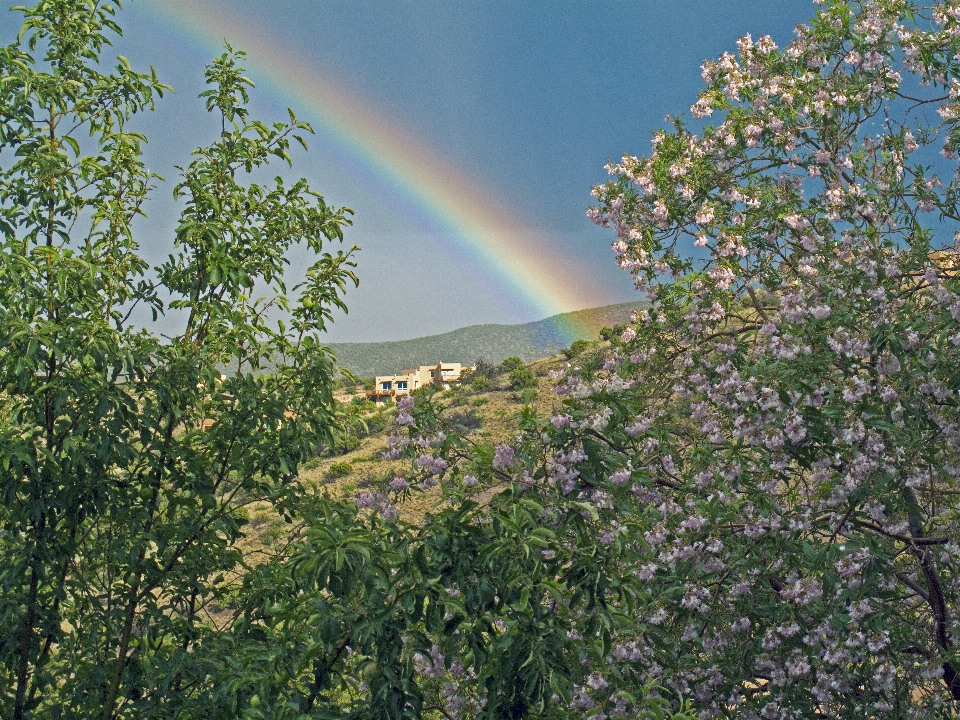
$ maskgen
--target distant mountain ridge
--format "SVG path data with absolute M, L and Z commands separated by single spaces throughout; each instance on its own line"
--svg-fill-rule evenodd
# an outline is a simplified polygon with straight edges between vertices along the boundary
M 632 311 L 647 304 L 641 301 L 631 302 L 564 313 L 529 323 L 514 325 L 490 324 L 470 326 L 442 334 L 400 341 L 361 343 L 329 343 L 336 356 L 339 364 L 358 376 L 367 377 L 397 373 L 405 369 L 442 361 L 471 364 L 479 358 L 496 365 L 508 356 L 517 356 L 528 362 L 553 355 L 576 340 L 596 340 L 601 329 L 628 322 Z

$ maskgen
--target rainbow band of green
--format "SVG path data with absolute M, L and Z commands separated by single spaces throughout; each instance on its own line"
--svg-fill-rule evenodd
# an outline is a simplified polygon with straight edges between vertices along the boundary
M 148 16 L 218 56 L 223 50 L 223 33 L 234 48 L 256 48 L 244 61 L 265 83 L 267 92 L 294 106 L 299 114 L 305 107 L 314 127 L 414 203 L 422 214 L 452 237 L 502 283 L 514 291 L 540 318 L 591 306 L 595 301 L 596 284 L 587 278 L 584 269 L 559 256 L 549 242 L 513 216 L 512 212 L 456 167 L 384 117 L 329 76 L 285 52 L 281 43 L 272 42 L 261 26 L 254 31 L 218 4 L 199 0 L 140 2 L 135 7 L 148 12 Z M 571 325 L 570 338 L 584 337 L 587 329 Z M 206 28 L 217 28 L 217 35 Z

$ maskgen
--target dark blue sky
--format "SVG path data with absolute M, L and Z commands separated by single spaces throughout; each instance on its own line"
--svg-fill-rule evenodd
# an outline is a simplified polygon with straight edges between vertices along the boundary
M 550 242 L 551 249 L 583 268 L 583 276 L 570 281 L 590 283 L 589 297 L 597 304 L 635 299 L 630 278 L 613 264 L 609 232 L 592 226 L 584 215 L 591 184 L 604 181 L 606 159 L 648 152 L 650 135 L 669 114 L 687 113 L 701 87 L 700 62 L 734 48 L 740 34 L 770 34 L 781 46 L 790 40 L 794 26 L 814 13 L 810 0 L 712 0 L 452 3 L 447 1 L 195 0 L 253 30 L 262 43 L 281 47 L 297 62 L 346 86 L 379 114 L 461 169 Z M 309 154 L 297 153 L 292 174 L 305 177 L 333 203 L 351 206 L 357 213 L 347 240 L 363 248 L 358 257 L 361 286 L 347 295 L 350 313 L 330 329 L 331 342 L 410 338 L 486 322 L 527 322 L 537 313 L 516 289 L 464 257 L 462 246 L 441 227 L 432 225 L 404 192 L 329 136 L 313 137 Z M 151 139 L 147 158 L 151 168 L 168 178 L 149 207 L 150 219 L 142 224 L 144 254 L 154 262 L 167 254 L 177 211 L 169 197 L 178 164 L 189 162 L 189 149 L 212 138 L 216 129 L 196 96 L 201 89 L 203 67 L 216 48 L 162 18 L 181 0 L 130 0 L 118 18 L 126 33 L 115 47 L 137 67 L 155 65 L 162 79 L 177 89 L 141 126 Z M 263 82 L 254 95 L 254 111 L 266 120 L 283 119 L 288 103 L 307 121 L 311 113 Z M 0 14 L 0 31 L 7 42 L 16 35 L 18 14 Z M 257 44 L 247 47 L 249 77 L 258 82 Z M 203 34 L 231 39 L 211 18 Z

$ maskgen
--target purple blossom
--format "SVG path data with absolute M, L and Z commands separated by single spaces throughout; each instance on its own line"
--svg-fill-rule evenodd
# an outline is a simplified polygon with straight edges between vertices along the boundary
M 635 420 L 632 424 L 628 425 L 625 429 L 626 433 L 631 437 L 635 437 L 644 433 L 649 429 L 652 424 L 652 418 L 640 417 Z
M 409 489 L 410 486 L 408 481 L 401 477 L 397 476 L 392 479 L 388 485 L 391 490 L 398 491 L 403 491 Z
M 513 447 L 502 443 L 497 445 L 493 461 L 493 465 L 496 467 L 504 468 L 512 466 L 515 461 L 515 451 Z
M 617 485 L 621 485 L 630 479 L 631 471 L 627 468 L 623 468 L 612 473 L 609 479 L 612 484 Z
M 880 375 L 889 376 L 899 371 L 901 367 L 899 359 L 895 356 L 889 353 L 884 353 L 877 361 L 876 367 L 877 371 Z
M 358 507 L 362 509 L 372 507 L 379 503 L 381 499 L 375 494 L 368 492 L 361 492 L 353 498 Z
M 711 102 L 708 97 L 701 97 L 690 109 L 694 118 L 698 119 L 702 119 L 713 114 L 713 110 Z

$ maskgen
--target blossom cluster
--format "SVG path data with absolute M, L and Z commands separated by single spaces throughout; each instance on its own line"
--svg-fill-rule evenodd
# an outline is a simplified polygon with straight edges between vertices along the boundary
M 951 164 L 960 138 L 960 2 L 921 6 L 899 0 L 826 3 L 784 48 L 768 37 L 742 37 L 736 51 L 702 65 L 706 87 L 690 110 L 694 121 L 654 135 L 651 154 L 610 164 L 611 181 L 595 188 L 589 218 L 613 231 L 616 262 L 633 276 L 651 303 L 589 363 L 554 375 L 557 408 L 547 419 L 525 410 L 514 441 L 485 447 L 448 432 L 427 451 L 419 441 L 443 431 L 442 412 L 428 401 L 416 409 L 391 447 L 422 477 L 451 477 L 450 502 L 501 490 L 476 518 L 528 547 L 556 592 L 527 596 L 525 610 L 561 622 L 578 660 L 567 668 L 574 685 L 550 701 L 578 717 L 629 717 L 623 694 L 655 686 L 690 700 L 700 718 L 944 717 L 959 703 L 960 498 L 960 255 L 952 242 L 960 211 L 960 177 Z M 502 617 L 506 638 L 519 626 L 519 605 Z

